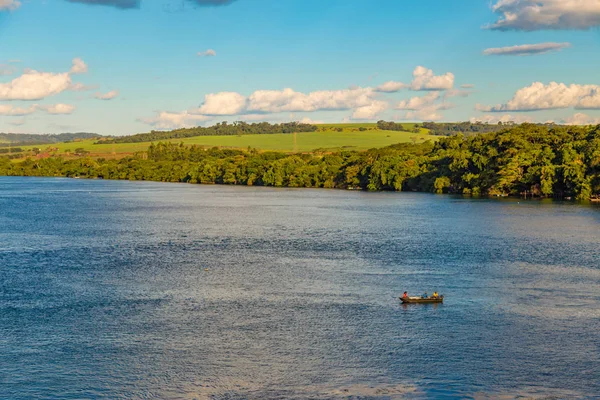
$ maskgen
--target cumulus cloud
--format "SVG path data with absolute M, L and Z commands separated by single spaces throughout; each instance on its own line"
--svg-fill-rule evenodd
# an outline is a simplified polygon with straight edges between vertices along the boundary
M 413 79 L 411 83 L 407 84 L 396 81 L 388 81 L 374 89 L 379 92 L 390 93 L 397 92 L 403 89 L 408 88 L 414 91 L 443 90 L 448 90 L 453 88 L 455 78 L 453 73 L 449 72 L 442 75 L 435 75 L 432 70 L 422 66 L 417 66 L 413 71 Z
M 72 74 L 82 74 L 87 72 L 88 71 L 88 67 L 86 63 L 80 58 L 76 58 L 72 60 L 72 66 L 70 70 L 71 75 Z
M 493 12 L 500 15 L 498 20 L 487 28 L 499 30 L 518 30 L 529 31 L 549 29 L 556 30 L 562 29 L 585 30 L 600 25 L 600 0 L 497 0 L 492 7 Z
M 234 92 L 222 92 L 218 93 L 210 94 L 205 95 L 204 103 L 199 107 L 198 112 L 199 114 L 210 115 L 233 115 L 242 113 L 246 106 L 246 98 L 241 94 Z
M 23 116 L 28 115 L 34 113 L 37 109 L 37 105 L 32 105 L 26 108 L 15 107 L 12 105 L 4 104 L 0 104 L 0 115 L 5 116 Z
M 387 102 L 383 101 L 376 100 L 371 102 L 371 104 L 364 106 L 358 107 L 354 109 L 351 115 L 351 119 L 356 120 L 372 120 L 376 119 L 381 112 L 385 111 L 388 107 Z
M 324 122 L 325 121 L 318 120 L 314 120 L 308 117 L 305 117 L 298 121 L 299 122 L 305 124 L 323 124 Z
M 58 115 L 59 114 L 70 114 L 75 110 L 75 106 L 67 104 L 59 103 L 60 104 L 42 106 L 38 106 L 38 108 L 43 110 L 50 114 Z
M 409 120 L 436 121 L 443 119 L 443 114 L 439 111 L 447 110 L 454 107 L 454 105 L 443 101 L 447 96 L 446 95 L 442 96 L 440 92 L 432 92 L 422 96 L 416 96 L 398 103 L 395 108 L 401 110 L 408 110 L 404 116 L 399 117 L 400 119 Z
M 341 110 L 354 109 L 362 107 L 368 107 L 381 108 L 381 101 L 374 98 L 376 92 L 371 88 L 364 88 L 358 87 L 349 89 L 317 91 L 306 94 L 300 92 L 296 92 L 288 88 L 280 91 L 274 90 L 260 90 L 255 92 L 249 96 L 247 110 L 253 112 L 273 113 L 278 112 L 300 112 L 304 111 L 309 112 L 323 110 Z
M 187 111 L 181 112 L 174 112 L 162 111 L 164 112 L 159 112 L 157 116 L 153 118 L 140 119 L 139 121 L 150 125 L 157 129 L 162 130 L 192 127 L 197 126 L 199 122 L 205 121 L 211 119 L 211 117 L 201 115 L 193 114 Z
M 387 107 L 387 103 L 374 97 L 376 93 L 372 88 L 358 88 L 351 89 L 318 91 L 307 93 L 297 92 L 289 88 L 281 90 L 257 90 L 247 97 L 235 92 L 226 92 L 207 94 L 202 105 L 198 109 L 196 113 L 206 115 L 233 115 L 257 113 L 267 114 L 285 112 L 310 112 L 324 110 L 354 110 L 356 118 L 366 118 L 370 115 L 374 115 Z
M 420 110 L 424 108 L 432 106 L 436 100 L 440 98 L 440 92 L 432 92 L 420 97 L 419 96 L 413 97 L 407 100 L 404 100 L 397 104 L 396 109 L 405 110 Z
M 108 92 L 103 94 L 103 93 L 98 92 L 93 96 L 97 99 L 102 100 L 111 100 L 115 98 L 119 95 L 119 91 L 117 90 L 112 90 Z
M 59 103 L 54 105 L 45 105 L 33 104 L 26 108 L 18 107 L 11 105 L 4 104 L 0 104 L 0 115 L 5 116 L 24 116 L 29 115 L 41 110 L 46 112 L 50 114 L 71 114 L 75 109 L 75 107 L 71 105 Z
M 410 86 L 404 83 L 395 81 L 388 81 L 377 87 L 376 90 L 379 92 L 391 93 L 400 91 L 401 90 Z
M 200 57 L 212 57 L 216 56 L 216 51 L 212 49 L 207 49 L 207 50 L 203 52 L 199 52 L 196 54 Z
M 517 91 L 511 100 L 504 104 L 499 104 L 495 106 L 488 106 L 476 105 L 476 109 L 480 111 L 491 112 L 520 111 L 531 111 L 551 109 L 559 109 L 572 107 L 580 109 L 600 109 L 600 86 L 596 85 L 581 85 L 575 84 L 567 85 L 563 83 L 552 82 L 547 85 L 540 82 L 534 82 L 533 84 Z
M 74 3 L 78 3 L 90 5 L 95 5 L 110 6 L 122 9 L 126 9 L 139 8 L 140 4 L 140 0 L 66 0 L 69 2 Z
M 483 55 L 516 55 L 521 56 L 543 54 L 545 53 L 559 51 L 565 48 L 571 47 L 571 43 L 559 43 L 547 42 L 549 43 L 531 44 L 520 45 L 497 48 L 489 48 L 483 51 Z
M 600 124 L 600 118 L 592 117 L 588 115 L 581 113 L 577 113 L 572 116 L 562 121 L 564 123 L 568 125 L 595 125 Z
M 237 92 L 225 92 L 213 93 L 205 95 L 204 101 L 198 108 L 181 113 L 163 112 L 156 118 L 140 120 L 163 129 L 175 126 L 179 127 L 206 120 L 213 119 L 217 116 L 235 116 L 241 120 L 256 116 L 259 119 L 264 119 L 266 115 L 270 115 L 285 112 L 306 112 L 352 110 L 351 119 L 374 119 L 389 106 L 387 102 L 376 97 L 378 93 L 372 88 L 355 87 L 350 89 L 318 91 L 307 93 L 297 92 L 289 88 L 281 90 L 257 90 L 247 97 Z
M 439 112 L 440 108 L 436 106 L 430 106 L 420 110 L 412 111 L 407 112 L 402 119 L 407 120 L 433 121 L 438 121 L 443 119 L 443 115 Z
M 413 80 L 410 86 L 411 90 L 419 91 L 420 90 L 448 90 L 453 88 L 454 82 L 454 74 L 450 72 L 438 76 L 434 75 L 433 71 L 422 66 L 417 66 L 413 72 Z
M 0 100 L 39 100 L 49 96 L 58 94 L 68 89 L 71 84 L 71 78 L 69 73 L 56 73 L 40 72 L 33 70 L 27 70 L 24 74 L 6 83 L 0 83 Z
M 21 6 L 21 2 L 17 0 L 0 0 L 0 12 L 5 11 L 13 11 L 17 9 Z
M 497 124 L 500 122 L 504 123 L 513 122 L 518 124 L 526 122 L 533 122 L 533 118 L 531 116 L 523 115 L 516 115 L 516 116 L 508 114 L 502 115 L 487 115 L 476 117 L 471 117 L 470 120 L 471 123 L 474 123 L 481 122 L 479 123 Z

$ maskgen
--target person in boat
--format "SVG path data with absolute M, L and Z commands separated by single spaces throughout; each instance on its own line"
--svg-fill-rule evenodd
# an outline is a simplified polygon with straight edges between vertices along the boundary
M 406 291 L 404 292 L 402 297 L 404 298 L 408 298 L 408 295 Z
M 427 299 L 428 297 L 428 295 L 426 291 L 422 296 L 423 299 Z
M 437 291 L 434 292 L 432 297 L 436 299 L 439 298 L 439 295 Z

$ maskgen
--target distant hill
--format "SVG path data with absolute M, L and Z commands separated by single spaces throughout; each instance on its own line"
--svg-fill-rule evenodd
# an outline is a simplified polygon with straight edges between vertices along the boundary
M 103 136 L 95 133 L 81 132 L 75 133 L 45 134 L 26 134 L 4 133 L 0 133 L 0 147 L 4 147 L 18 145 L 23 145 L 50 144 L 62 142 L 73 142 L 79 140 L 98 138 Z

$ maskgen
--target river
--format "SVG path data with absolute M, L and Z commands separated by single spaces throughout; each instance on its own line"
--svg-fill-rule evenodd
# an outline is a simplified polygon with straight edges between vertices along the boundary
M 93 180 L 0 177 L 0 398 L 20 399 L 41 398 L 321 399 L 476 398 L 556 396 L 560 398 L 592 398 L 600 393 L 600 207 L 567 202 L 479 199 L 412 193 L 367 193 L 353 191 L 236 187 Z M 444 305 L 400 305 L 397 297 L 405 290 L 414 295 L 436 290 L 445 296 Z

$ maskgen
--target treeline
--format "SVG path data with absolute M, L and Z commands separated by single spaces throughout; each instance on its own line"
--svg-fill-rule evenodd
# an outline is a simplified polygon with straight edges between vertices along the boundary
M 479 195 L 521 195 L 547 197 L 588 199 L 600 193 L 600 125 L 594 128 L 523 124 L 504 131 L 471 136 L 456 135 L 441 139 L 435 143 L 403 144 L 361 152 L 340 152 L 329 154 L 314 154 L 292 155 L 284 153 L 212 149 L 168 143 L 151 145 L 147 152 L 119 160 L 110 160 L 83 158 L 68 160 L 52 158 L 15 163 L 0 159 L 0 175 L 95 177 L 114 179 L 147 180 L 174 182 L 294 187 L 350 188 L 367 190 L 418 191 Z
M 385 120 L 381 120 L 377 121 L 377 128 L 381 130 L 398 131 L 409 131 L 409 130 L 405 128 L 402 124 L 394 122 L 384 121 Z M 419 128 L 417 128 L 417 132 L 419 132 Z
M 285 133 L 308 132 L 313 132 L 317 130 L 317 126 L 298 122 L 292 122 L 276 124 L 271 124 L 267 122 L 254 123 L 236 122 L 229 124 L 226 121 L 209 127 L 202 127 L 186 128 L 169 131 L 154 131 L 128 136 L 118 137 L 104 140 L 98 143 L 133 143 L 146 142 L 202 136 L 235 135 L 266 134 Z
M 0 154 L 5 154 L 22 153 L 23 151 L 23 149 L 19 147 L 0 147 Z
M 95 133 L 81 132 L 75 133 L 47 134 L 26 134 L 4 133 L 0 133 L 0 147 L 6 147 L 14 145 L 26 145 L 49 144 L 64 142 L 70 142 L 80 139 L 78 140 L 97 138 L 101 136 L 101 135 Z
M 444 123 L 423 122 L 421 127 L 428 129 L 430 135 L 447 136 L 455 135 L 461 133 L 465 135 L 498 132 L 503 131 L 515 125 L 513 122 L 505 122 L 507 123 L 500 122 L 497 124 L 490 124 L 479 122 L 472 123 L 470 122 Z

